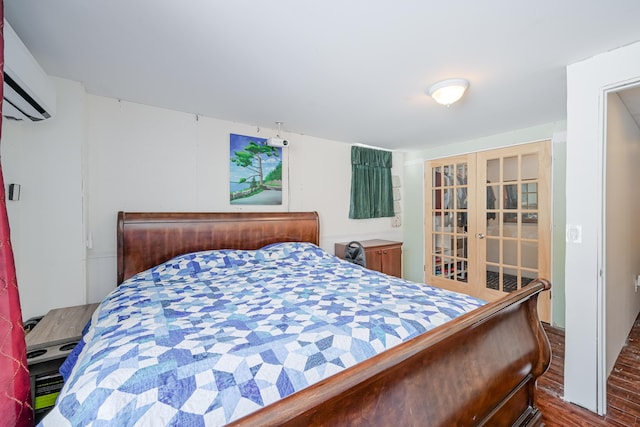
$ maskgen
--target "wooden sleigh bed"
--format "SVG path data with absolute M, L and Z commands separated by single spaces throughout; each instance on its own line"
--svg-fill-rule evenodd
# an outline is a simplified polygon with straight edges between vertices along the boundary
M 551 286 L 546 280 L 540 279 L 525 288 L 470 312 L 449 322 L 233 422 L 236 426 L 335 426 L 339 425 L 404 426 L 541 425 L 541 413 L 534 405 L 535 381 L 546 370 L 550 362 L 550 346 L 537 315 L 537 295 Z M 118 283 L 144 270 L 183 253 L 209 249 L 257 249 L 272 243 L 284 241 L 298 241 L 319 244 L 319 219 L 316 213 L 131 213 L 120 212 L 118 216 L 117 237 Z

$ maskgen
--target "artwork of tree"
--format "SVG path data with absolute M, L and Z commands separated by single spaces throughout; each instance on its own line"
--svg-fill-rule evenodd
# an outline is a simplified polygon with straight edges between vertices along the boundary
M 263 188 L 264 184 L 263 156 L 270 157 L 278 157 L 279 155 L 277 148 L 269 146 L 265 144 L 259 144 L 251 140 L 248 145 L 244 147 L 244 150 L 234 152 L 235 156 L 230 160 L 234 163 L 239 166 L 247 169 L 253 172 L 253 175 L 244 177 L 239 181 L 242 183 L 246 182 L 250 177 L 254 183 L 256 178 L 258 178 L 258 185 Z
M 282 149 L 278 147 L 273 147 L 266 144 L 266 139 L 230 134 L 230 204 L 282 204 Z

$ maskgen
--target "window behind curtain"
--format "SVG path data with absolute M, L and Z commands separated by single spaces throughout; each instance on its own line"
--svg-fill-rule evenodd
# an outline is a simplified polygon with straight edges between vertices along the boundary
M 380 150 L 357 146 L 351 146 L 352 175 L 351 186 L 351 196 L 349 218 L 358 219 L 388 217 L 394 217 L 391 166 L 392 168 L 392 155 L 391 151 Z

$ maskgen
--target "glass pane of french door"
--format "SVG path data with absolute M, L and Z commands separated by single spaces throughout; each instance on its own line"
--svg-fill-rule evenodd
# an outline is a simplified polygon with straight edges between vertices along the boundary
M 480 276 L 480 296 L 485 299 L 492 300 L 526 286 L 538 277 L 550 277 L 550 259 L 548 251 L 550 238 L 550 183 L 549 176 L 550 164 L 549 143 L 543 142 L 477 153 L 477 166 L 479 174 L 478 193 L 486 194 L 486 198 L 478 203 L 483 220 L 477 224 L 479 248 Z M 550 300 L 548 295 L 539 299 L 546 302 L 546 306 L 539 308 L 541 318 L 548 318 L 550 314 Z
M 442 286 L 442 282 L 448 282 L 445 288 L 468 293 L 470 252 L 469 247 L 469 201 L 470 191 L 469 184 L 470 168 L 465 156 L 446 159 L 441 162 L 435 161 L 429 162 L 426 179 L 431 201 L 431 205 L 428 213 L 427 224 L 429 228 L 427 248 L 428 253 L 427 272 L 427 282 Z
M 523 287 L 538 276 L 537 249 L 537 178 L 537 153 L 490 158 L 485 162 L 486 176 L 485 190 L 487 194 L 487 231 L 485 239 L 486 259 L 484 267 L 486 288 L 503 292 L 512 292 Z

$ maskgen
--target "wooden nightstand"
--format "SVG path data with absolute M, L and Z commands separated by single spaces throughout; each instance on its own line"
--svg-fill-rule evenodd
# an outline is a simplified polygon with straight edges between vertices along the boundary
M 359 242 L 365 247 L 367 268 L 398 277 L 402 277 L 402 242 L 377 239 L 365 240 Z M 341 243 L 336 243 L 334 248 L 336 256 L 344 259 L 345 247 L 350 242 L 343 242 Z
M 83 329 L 99 304 L 88 304 L 51 310 L 40 321 L 26 337 L 27 353 L 27 360 L 30 374 L 32 399 L 34 407 L 34 413 L 35 423 L 39 422 L 53 406 L 63 383 L 59 370 L 61 365 L 80 339 Z

